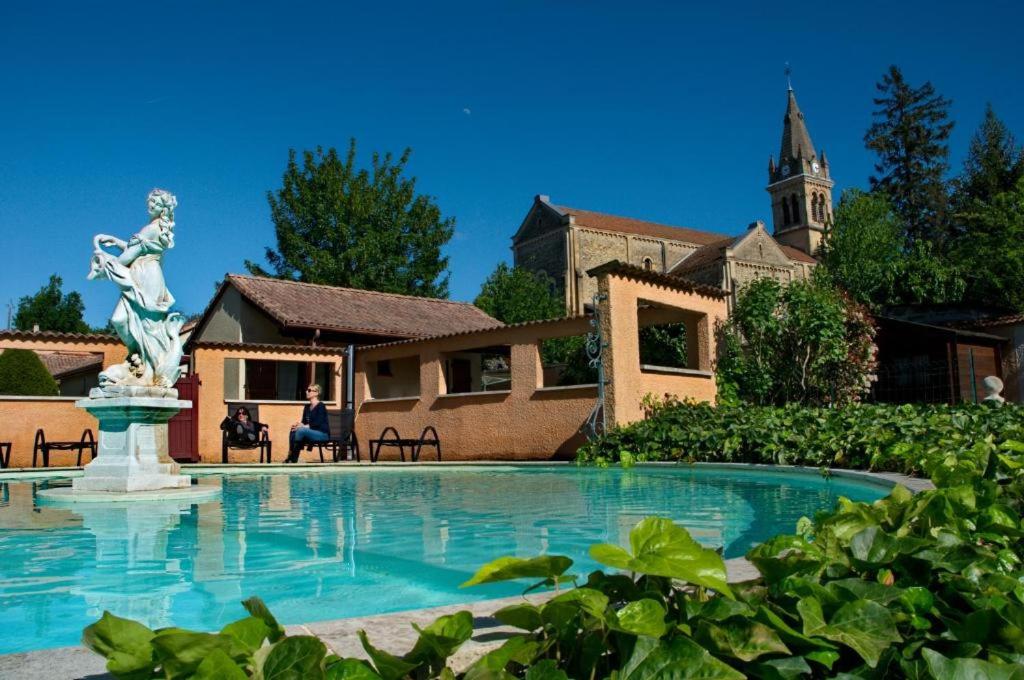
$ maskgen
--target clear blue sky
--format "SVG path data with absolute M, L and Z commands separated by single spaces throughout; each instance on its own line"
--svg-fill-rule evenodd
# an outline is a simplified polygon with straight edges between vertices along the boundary
M 777 153 L 785 101 L 784 62 L 792 63 L 794 87 L 816 145 L 826 147 L 838 187 L 865 186 L 874 159 L 862 148 L 876 82 L 890 63 L 899 64 L 912 84 L 928 80 L 953 101 L 952 161 L 957 168 L 988 100 L 1020 139 L 1024 136 L 1024 53 L 1019 48 L 1024 12 L 1019 2 L 953 2 L 733 3 L 559 2 L 477 0 L 473 2 L 312 3 L 214 2 L 148 3 L 3 3 L 0 7 L 0 220 L 0 303 L 37 291 L 54 272 L 85 297 L 87 322 L 103 325 L 117 297 L 109 282 L 85 282 L 92 234 L 102 231 L 126 237 L 145 222 L 144 195 L 156 185 L 178 194 L 177 246 L 164 260 L 168 281 L 184 312 L 201 312 L 225 272 L 242 272 L 244 258 L 262 260 L 263 248 L 274 243 L 265 192 L 279 185 L 289 147 L 344 146 L 355 136 L 365 161 L 370 151 L 414 149 L 410 170 L 458 226 L 449 248 L 452 299 L 471 300 L 497 261 L 510 259 L 510 239 L 537 193 L 549 194 L 556 203 L 726 233 L 739 233 L 752 219 L 770 220 L 765 171 L 769 153 Z

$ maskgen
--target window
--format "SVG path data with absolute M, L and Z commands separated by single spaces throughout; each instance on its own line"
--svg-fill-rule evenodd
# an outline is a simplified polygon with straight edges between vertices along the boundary
M 456 394 L 480 392 L 507 391 L 511 389 L 511 345 L 501 345 L 445 353 L 441 354 L 445 394 Z
M 637 310 L 639 362 L 642 370 L 670 369 L 696 369 L 707 370 L 708 357 L 701 357 L 701 335 L 707 335 L 707 319 L 705 315 L 644 300 L 637 300 Z
M 420 395 L 420 364 L 418 355 L 398 358 L 384 359 L 373 362 L 367 369 L 368 394 L 370 399 L 379 399 L 417 397 Z
M 783 217 L 783 225 L 788 226 L 791 220 L 790 217 L 789 205 L 787 200 L 784 196 L 781 203 L 782 207 Z
M 312 362 L 245 359 L 224 359 L 224 398 L 230 400 L 283 401 L 305 401 L 305 387 L 313 382 L 321 387 L 320 400 L 325 401 L 334 401 L 336 379 L 335 364 L 328 362 Z
M 798 204 L 797 196 L 794 194 L 790 196 L 790 205 L 792 221 L 795 224 L 799 224 L 801 221 L 800 212 Z
M 586 350 L 586 335 L 581 335 L 540 340 L 539 349 L 542 367 L 542 387 L 557 387 L 577 385 L 595 385 L 598 381 L 598 372 L 596 367 L 590 365 L 590 359 Z
M 642 262 L 643 264 L 643 269 L 647 271 L 653 271 L 654 265 L 652 258 L 648 257 L 644 257 Z

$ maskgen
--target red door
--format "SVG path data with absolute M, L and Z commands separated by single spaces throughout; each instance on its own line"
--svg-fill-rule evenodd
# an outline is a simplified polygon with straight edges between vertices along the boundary
M 199 389 L 201 382 L 197 373 L 181 376 L 175 385 L 181 400 L 190 400 L 193 406 L 189 409 L 183 409 L 168 422 L 168 435 L 169 455 L 178 462 L 200 462 L 200 456 L 198 445 L 198 429 Z

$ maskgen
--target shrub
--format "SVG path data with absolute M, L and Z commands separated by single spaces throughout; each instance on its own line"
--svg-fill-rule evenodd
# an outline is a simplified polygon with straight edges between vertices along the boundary
M 874 327 L 866 309 L 835 288 L 816 278 L 809 281 L 796 281 L 784 287 L 773 279 L 758 279 L 741 290 L 733 315 L 718 330 L 718 377 L 743 401 L 761 405 L 799 403 L 814 405 L 845 404 L 857 401 L 870 387 L 876 365 L 877 349 L 873 341 Z
M 958 455 L 986 437 L 1024 440 L 1024 407 L 1008 404 L 998 408 L 986 405 L 880 405 L 856 404 L 841 408 L 817 408 L 793 404 L 782 406 L 719 405 L 647 399 L 648 419 L 615 429 L 599 439 L 584 445 L 578 452 L 578 461 L 602 464 L 618 462 L 623 451 L 633 461 L 730 462 L 801 465 L 819 467 L 839 467 L 918 474 L 924 472 L 928 459 L 937 455 Z
M 59 394 L 58 385 L 35 352 L 24 349 L 6 349 L 0 355 L 0 394 L 26 396 L 55 396 Z

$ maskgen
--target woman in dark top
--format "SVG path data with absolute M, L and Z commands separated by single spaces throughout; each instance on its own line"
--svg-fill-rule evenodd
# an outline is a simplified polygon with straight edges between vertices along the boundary
M 303 445 L 308 442 L 320 442 L 327 441 L 330 436 L 330 429 L 325 405 L 319 401 L 320 389 L 318 385 L 314 384 L 307 388 L 306 395 L 310 403 L 304 406 L 301 422 L 293 424 L 289 438 L 290 442 L 290 451 L 285 463 L 293 463 L 298 462 L 299 453 Z

